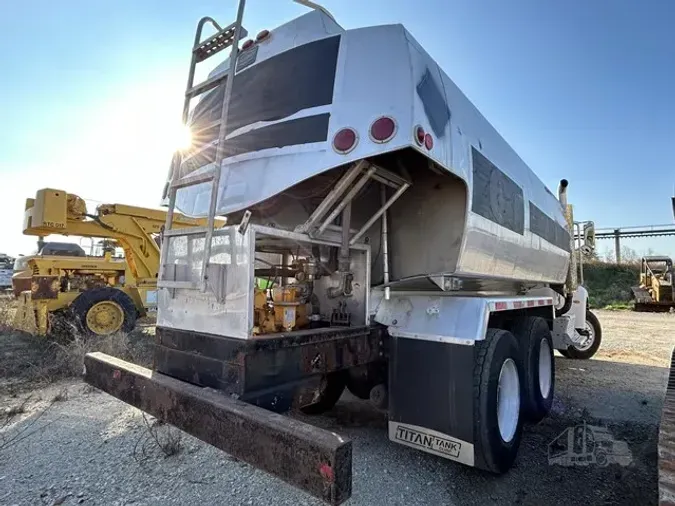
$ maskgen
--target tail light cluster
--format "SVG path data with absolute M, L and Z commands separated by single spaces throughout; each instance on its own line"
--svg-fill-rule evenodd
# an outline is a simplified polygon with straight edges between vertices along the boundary
M 393 139 L 397 132 L 398 127 L 396 121 L 392 118 L 388 116 L 382 116 L 372 123 L 369 130 L 369 136 L 371 141 L 380 144 L 386 143 Z M 357 131 L 350 127 L 346 127 L 339 130 L 333 137 L 333 148 L 337 153 L 346 154 L 355 149 L 359 141 L 359 136 Z M 423 146 L 428 150 L 432 150 L 434 143 L 433 137 L 428 133 L 426 133 L 423 127 L 419 125 L 414 128 L 414 137 L 416 142 L 419 146 Z
M 260 43 L 266 41 L 270 37 L 271 33 L 269 30 L 263 30 L 257 34 L 255 41 L 251 39 L 247 39 L 242 45 L 241 50 L 244 51 L 252 47 L 256 43 Z
M 433 138 L 430 134 L 425 132 L 424 128 L 420 125 L 417 125 L 414 130 L 414 136 L 416 141 L 419 146 L 424 146 L 427 150 L 431 150 L 434 146 L 434 142 Z

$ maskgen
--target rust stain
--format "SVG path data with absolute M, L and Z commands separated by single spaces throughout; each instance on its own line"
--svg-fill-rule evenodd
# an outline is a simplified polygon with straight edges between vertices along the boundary
M 59 282 L 58 277 L 52 276 L 34 276 L 31 283 L 32 300 L 54 299 L 58 298 L 59 286 Z

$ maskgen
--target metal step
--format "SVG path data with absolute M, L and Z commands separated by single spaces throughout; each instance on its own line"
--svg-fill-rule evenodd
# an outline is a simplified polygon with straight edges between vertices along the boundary
M 198 63 L 203 61 L 223 50 L 231 46 L 233 42 L 236 28 L 236 22 L 235 22 L 200 43 L 193 48 L 193 52 L 195 57 L 195 62 Z M 239 38 L 246 37 L 248 33 L 245 28 L 241 27 Z
M 188 236 L 191 235 L 202 235 L 207 233 L 207 227 L 195 227 L 193 228 L 181 228 L 166 230 L 164 232 L 164 236 L 167 237 Z
M 226 79 L 229 73 L 228 71 L 224 71 L 223 73 L 208 79 L 188 89 L 185 94 L 186 98 L 193 98 L 202 94 L 214 88 L 219 85 L 222 81 Z
M 193 175 L 191 176 L 187 176 L 174 183 L 172 183 L 171 188 L 174 189 L 178 189 L 195 185 L 207 182 L 213 181 L 215 174 L 215 170 L 210 170 L 210 171 Z
M 158 288 L 181 289 L 195 289 L 199 288 L 200 284 L 190 281 L 177 281 L 165 280 L 167 281 L 158 280 L 157 285 Z

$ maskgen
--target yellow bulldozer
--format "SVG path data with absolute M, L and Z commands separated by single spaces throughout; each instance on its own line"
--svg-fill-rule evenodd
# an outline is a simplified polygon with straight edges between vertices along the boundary
M 640 285 L 632 288 L 633 293 L 635 300 L 635 307 L 636 311 L 668 311 L 675 308 L 675 289 L 674 291 L 675 272 L 673 269 L 673 262 L 671 258 L 663 256 L 650 256 L 641 258 Z
M 156 306 L 158 269 L 160 264 L 159 236 L 167 218 L 167 212 L 119 204 L 103 204 L 98 206 L 93 214 L 88 213 L 85 201 L 76 195 L 55 189 L 40 189 L 34 198 L 27 198 L 24 217 L 23 233 L 43 238 L 53 234 L 102 239 L 102 255 L 46 254 L 44 250 L 36 255 L 21 258 L 12 280 L 14 292 L 18 297 L 19 303 L 14 320 L 14 328 L 41 336 L 61 329 L 75 329 L 87 335 L 108 335 L 119 331 L 130 332 L 138 319 Z M 197 227 L 206 225 L 206 220 L 190 218 L 175 212 L 173 216 L 173 227 Z M 114 254 L 119 247 L 124 252 L 123 258 Z

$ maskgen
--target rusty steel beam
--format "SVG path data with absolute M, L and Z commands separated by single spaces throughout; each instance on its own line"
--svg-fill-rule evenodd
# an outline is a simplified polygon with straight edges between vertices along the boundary
M 351 496 L 352 474 L 352 442 L 333 433 L 273 412 L 234 399 L 215 390 L 199 387 L 101 353 L 88 353 L 85 358 L 85 381 L 115 397 L 185 431 L 190 434 L 325 501 L 333 505 L 341 504 Z

